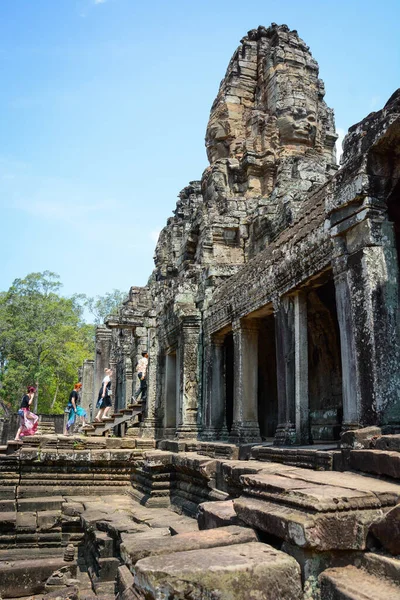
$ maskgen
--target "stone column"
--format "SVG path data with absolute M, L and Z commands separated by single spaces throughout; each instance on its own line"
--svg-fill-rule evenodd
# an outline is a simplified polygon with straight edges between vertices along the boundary
M 334 276 L 337 312 L 340 334 L 341 359 L 342 375 L 342 389 L 343 419 L 342 430 L 355 429 L 361 427 L 360 421 L 361 409 L 361 399 L 360 395 L 357 391 L 357 370 L 355 346 L 355 337 L 353 323 L 352 313 L 350 309 L 351 305 L 350 291 L 347 272 L 341 270 L 342 265 L 340 261 L 334 261 L 335 269 L 335 278 Z
M 132 362 L 129 355 L 127 355 L 124 360 L 125 366 L 125 370 L 124 393 L 125 404 L 124 408 L 128 407 L 126 406 L 131 403 L 133 384 L 133 375 Z
M 148 386 L 147 395 L 147 401 L 143 421 L 141 425 L 142 437 L 151 438 L 156 438 L 158 429 L 160 428 L 160 424 L 157 415 L 156 397 L 157 387 L 157 372 L 159 345 L 155 327 L 147 327 L 147 348 L 149 355 L 149 360 L 147 374 L 147 382 Z
M 357 212 L 357 219 L 347 211 L 346 217 L 331 229 L 335 251 L 333 262 L 335 277 L 337 308 L 339 324 L 343 375 L 343 428 L 348 429 L 363 426 L 389 424 L 400 425 L 399 314 L 399 272 L 393 225 L 386 220 L 385 208 L 372 198 L 366 198 L 364 202 L 365 210 Z
M 261 441 L 258 419 L 258 331 L 257 324 L 252 320 L 233 321 L 234 357 L 234 392 L 233 423 L 229 438 L 233 443 L 248 443 Z
M 112 367 L 110 364 L 111 349 L 112 335 L 112 331 L 104 326 L 99 326 L 96 328 L 95 341 L 95 352 L 94 375 L 94 400 L 92 408 L 92 419 L 94 418 L 96 411 L 97 413 L 96 404 L 98 395 L 104 375 L 104 368 Z
M 277 375 L 278 397 L 278 426 L 275 436 L 275 445 L 305 444 L 309 442 L 309 413 L 308 390 L 308 355 L 307 332 L 307 311 L 306 296 L 302 291 L 294 295 L 281 298 L 275 310 L 276 328 Z
M 82 372 L 82 378 L 81 405 L 87 413 L 88 417 L 90 417 L 91 412 L 91 408 L 93 405 L 95 388 L 94 390 L 94 360 L 85 360 L 83 365 Z M 96 397 L 95 403 L 97 399 Z
M 224 347 L 224 337 L 221 335 L 216 335 L 211 338 L 205 349 L 204 355 L 205 359 L 204 396 L 205 400 L 204 413 L 204 429 L 202 434 L 202 438 L 209 440 L 223 439 L 227 437 L 225 401 L 225 388 Z
M 177 357 L 177 363 L 179 383 L 178 396 L 179 401 L 178 406 L 178 411 L 177 436 L 181 438 L 190 438 L 197 437 L 199 427 L 197 420 L 200 373 L 200 317 L 194 316 L 182 318 Z

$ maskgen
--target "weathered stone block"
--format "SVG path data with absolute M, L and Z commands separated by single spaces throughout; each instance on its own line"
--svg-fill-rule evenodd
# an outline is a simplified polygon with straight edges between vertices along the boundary
M 400 479 L 400 453 L 380 450 L 352 450 L 350 453 L 350 467 L 353 469 L 373 474 L 380 475 Z
M 43 591 L 46 580 L 51 576 L 53 572 L 61 568 L 67 564 L 60 558 L 56 558 L 42 557 L 41 559 L 12 561 L 5 563 L 0 562 L 0 572 L 1 592 L 3 597 L 13 598 L 18 597 L 39 594 Z
M 43 498 L 39 497 L 31 498 L 18 498 L 18 509 L 20 512 L 39 511 L 47 511 L 45 510 L 55 511 L 60 510 L 65 499 L 61 496 L 51 496 Z
M 32 533 L 36 532 L 37 526 L 37 512 L 18 512 L 16 515 L 16 526 L 17 532 Z
M 393 555 L 400 555 L 400 504 L 399 504 L 385 514 L 383 518 L 371 524 L 370 532 L 379 540 L 385 549 Z
M 218 527 L 223 527 L 231 525 L 239 525 L 239 519 L 234 509 L 232 500 L 226 500 L 228 501 L 214 502 L 207 502 L 203 503 L 198 506 L 198 512 L 197 516 L 198 526 L 200 530 L 212 529 Z
M 0 535 L 8 534 L 16 530 L 16 512 L 2 512 L 0 515 Z
M 60 511 L 46 510 L 48 511 L 39 511 L 37 514 L 37 527 L 40 532 L 45 532 L 57 530 L 61 528 L 61 515 Z
M 342 433 L 341 438 L 341 447 L 345 448 L 360 449 L 366 448 L 370 448 L 371 441 L 380 436 L 382 432 L 379 427 L 367 427 L 362 429 L 354 430 L 350 430 Z
M 321 600 L 364 600 L 368 599 L 379 600 L 398 600 L 400 597 L 400 588 L 393 583 L 381 579 L 369 574 L 365 570 L 356 568 L 355 566 L 349 566 L 345 567 L 333 568 L 325 571 L 320 575 L 319 579 L 321 590 Z
M 383 435 L 376 440 L 375 449 L 380 450 L 395 451 L 400 452 L 400 433 L 395 435 Z
M 235 526 L 229 526 L 212 530 L 208 530 L 178 534 L 170 538 L 166 537 L 156 537 L 145 539 L 135 539 L 135 537 L 121 546 L 121 555 L 125 563 L 130 566 L 135 565 L 137 561 L 150 556 L 160 555 L 193 550 L 218 547 L 223 547 L 257 541 L 257 536 L 251 529 Z
M 384 513 L 380 510 L 361 510 L 313 513 L 290 506 L 251 498 L 242 497 L 234 500 L 234 507 L 240 519 L 245 523 L 260 530 L 264 531 L 301 548 L 312 548 L 319 551 L 338 550 L 362 550 L 366 548 L 366 540 L 370 523 Z
M 221 600 L 274 600 L 281 598 L 287 600 L 300 600 L 302 596 L 300 569 L 295 560 L 287 555 L 265 544 L 254 542 L 226 547 L 222 551 L 219 547 L 177 553 L 166 556 L 151 557 L 140 560 L 135 566 L 135 585 L 139 591 L 145 590 L 148 600 L 159 598 L 160 594 L 179 600 L 189 597 L 193 600 L 211 600 L 214 596 Z

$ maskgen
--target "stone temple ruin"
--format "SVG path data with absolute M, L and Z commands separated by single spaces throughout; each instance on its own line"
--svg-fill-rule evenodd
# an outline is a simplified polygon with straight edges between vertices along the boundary
M 211 110 L 206 136 L 209 164 L 200 181 L 193 181 L 181 191 L 174 213 L 160 234 L 155 255 L 155 268 L 146 287 L 132 287 L 119 312 L 96 331 L 96 357 L 82 366 L 82 404 L 93 411 L 104 367 L 113 367 L 114 416 L 104 423 L 86 426 L 84 436 L 43 435 L 3 447 L 0 457 L 0 592 L 3 597 L 115 598 L 122 600 L 337 600 L 400 599 L 400 403 L 399 336 L 400 170 L 400 90 L 394 93 L 383 108 L 352 127 L 345 138 L 340 170 L 336 165 L 334 116 L 324 101 L 324 88 L 315 59 L 296 32 L 274 24 L 249 31 L 232 57 Z M 141 406 L 132 400 L 137 384 L 135 366 L 144 348 L 149 352 L 147 403 Z

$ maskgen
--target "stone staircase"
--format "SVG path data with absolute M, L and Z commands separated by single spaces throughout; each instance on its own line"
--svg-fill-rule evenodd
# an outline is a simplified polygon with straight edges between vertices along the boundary
M 40 416 L 39 419 L 37 431 L 37 435 L 55 435 L 56 431 L 55 430 L 55 425 L 53 421 L 49 421 L 43 420 L 43 416 Z
M 12 454 L 17 451 L 21 447 L 23 443 L 22 440 L 9 440 L 6 445 L 0 445 L 0 455 L 8 455 Z
M 109 417 L 104 418 L 101 422 L 94 421 L 82 428 L 82 432 L 87 436 L 99 436 L 108 435 L 108 432 L 115 427 L 121 425 L 125 426 L 133 417 L 138 416 L 142 413 L 142 406 L 139 402 L 134 404 L 130 404 L 127 408 L 123 409 Z M 125 428 L 122 427 L 121 437 L 125 434 Z

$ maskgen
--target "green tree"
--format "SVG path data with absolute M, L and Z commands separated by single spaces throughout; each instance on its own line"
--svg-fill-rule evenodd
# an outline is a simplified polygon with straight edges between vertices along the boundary
M 47 271 L 41 273 L 31 273 L 23 279 L 16 279 L 8 291 L 0 294 L 0 401 L 4 411 L 15 410 L 25 387 L 33 384 L 37 389 L 34 404 L 34 410 L 60 412 L 65 404 L 70 390 L 77 377 L 78 369 L 85 359 L 92 356 L 94 347 L 94 327 L 83 322 L 82 318 L 84 299 L 80 296 L 66 298 L 58 295 L 62 285 L 55 273 Z
M 104 296 L 88 297 L 85 302 L 87 309 L 91 312 L 94 317 L 94 321 L 96 325 L 102 324 L 108 316 L 117 314 L 120 306 L 127 296 L 127 293 L 117 289 L 113 289 L 111 292 L 107 292 Z

